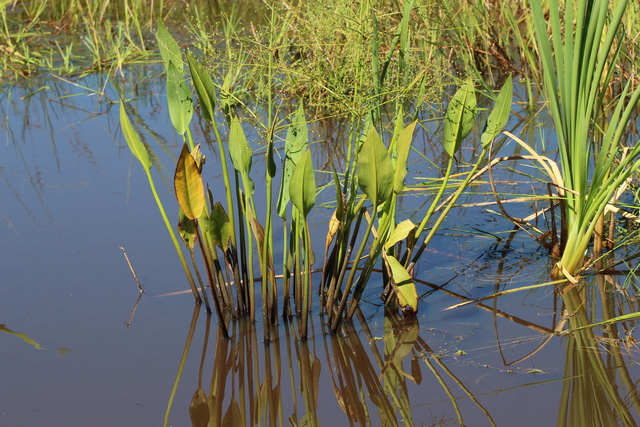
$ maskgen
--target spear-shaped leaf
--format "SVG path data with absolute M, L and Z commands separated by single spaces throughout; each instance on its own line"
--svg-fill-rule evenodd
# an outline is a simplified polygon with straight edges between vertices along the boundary
M 184 135 L 192 118 L 193 108 L 193 101 L 181 71 L 172 60 L 167 65 L 167 82 L 166 86 L 168 107 L 172 123 L 178 134 Z
M 178 232 L 185 245 L 187 249 L 191 250 L 195 247 L 196 237 L 195 224 L 193 220 L 188 218 L 180 208 L 179 215 Z
M 391 271 L 392 280 L 396 287 L 398 302 L 403 310 L 409 309 L 416 314 L 418 310 L 418 297 L 415 285 L 412 279 L 403 266 L 392 256 L 387 256 L 386 259 Z
M 228 249 L 231 236 L 231 226 L 229 218 L 226 212 L 220 203 L 218 201 L 214 207 L 209 217 L 209 224 L 208 228 L 211 239 L 214 243 L 224 251 Z
M 277 205 L 278 214 L 281 218 L 285 218 L 286 214 L 286 208 L 289 201 L 289 183 L 294 169 L 300 158 L 305 152 L 308 142 L 308 131 L 303 104 L 301 103 L 288 128 L 287 136 L 285 144 L 285 158 L 283 164 L 282 178 Z
M 230 128 L 229 141 L 229 153 L 235 169 L 241 174 L 245 192 L 248 198 L 254 193 L 254 184 L 249 175 L 252 164 L 252 155 L 251 148 L 243 130 L 242 125 L 237 117 L 233 117 Z
M 454 156 L 459 149 L 462 141 L 471 131 L 475 122 L 476 112 L 476 99 L 475 92 L 472 80 L 468 80 L 456 93 L 450 102 L 446 112 L 443 133 L 443 147 L 450 156 Z
M 180 157 L 179 157 L 175 173 L 174 184 L 177 200 L 186 217 L 190 219 L 196 219 L 201 216 L 205 206 L 205 194 L 202 179 L 195 160 L 190 153 L 186 144 L 184 144 Z
M 388 250 L 392 247 L 397 243 L 403 240 L 414 230 L 415 230 L 416 226 L 411 220 L 407 219 L 399 224 L 394 230 L 389 237 L 384 246 L 385 250 Z
M 151 160 L 146 148 L 133 128 L 126 114 L 124 105 L 122 101 L 120 101 L 120 121 L 124 137 L 131 151 L 140 162 L 145 170 L 149 170 L 151 166 Z
M 156 37 L 161 56 L 165 67 L 165 71 L 168 71 L 168 65 L 172 61 L 182 75 L 183 71 L 183 66 L 182 55 L 179 47 L 162 22 L 159 22 Z
M 394 180 L 394 173 L 392 163 L 385 146 L 374 127 L 372 126 L 367 137 L 361 147 L 358 159 L 358 184 L 361 189 L 373 204 L 374 206 L 378 206 L 383 203 L 390 195 L 393 188 Z
M 290 199 L 293 204 L 300 212 L 305 219 L 315 203 L 316 187 L 311 152 L 307 149 L 298 162 L 292 174 L 289 186 Z
M 496 99 L 494 107 L 490 114 L 484 127 L 481 142 L 483 148 L 486 148 L 489 143 L 502 131 L 508 120 L 511 111 L 513 90 L 512 85 L 512 77 L 510 74 Z
M 186 54 L 192 80 L 194 87 L 195 87 L 203 117 L 208 120 L 213 122 L 215 117 L 216 94 L 214 84 L 210 76 L 199 62 L 189 54 Z
M 406 175 L 407 161 L 410 150 L 414 132 L 417 122 L 415 121 L 401 131 L 396 142 L 397 154 L 394 175 L 394 191 L 400 193 L 404 188 L 404 180 Z

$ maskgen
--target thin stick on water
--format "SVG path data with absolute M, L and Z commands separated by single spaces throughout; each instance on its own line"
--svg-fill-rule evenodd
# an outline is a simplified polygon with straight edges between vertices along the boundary
M 135 272 L 129 259 L 127 255 L 124 247 L 120 247 L 121 250 L 127 262 L 133 276 L 140 291 L 140 293 L 144 293 L 145 292 L 141 285 L 141 284 Z
M 142 295 L 144 291 L 143 291 L 141 292 L 140 292 L 131 314 L 129 319 L 126 323 L 126 327 L 129 328 L 132 322 L 132 321 L 137 309 L 142 297 Z

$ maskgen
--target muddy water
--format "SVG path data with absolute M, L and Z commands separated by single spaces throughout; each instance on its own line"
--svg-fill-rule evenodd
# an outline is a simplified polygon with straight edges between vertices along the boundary
M 311 340 L 299 342 L 296 319 L 280 322 L 269 345 L 262 343 L 262 325 L 236 321 L 231 328 L 232 340 L 218 338 L 216 322 L 193 304 L 184 276 L 138 162 L 130 155 L 119 129 L 117 101 L 119 90 L 136 99 L 131 103 L 140 120 L 136 125 L 147 130 L 145 141 L 154 154 L 153 173 L 168 212 L 176 212 L 171 181 L 181 142 L 171 131 L 160 79 L 142 78 L 159 74 L 156 69 L 133 69 L 126 82 L 113 82 L 97 76 L 73 83 L 51 78 L 3 88 L 0 157 L 0 425 L 15 426 L 304 425 L 467 425 L 471 426 L 634 425 L 637 421 L 638 352 L 633 345 L 633 321 L 593 330 L 595 336 L 578 332 L 559 337 L 552 332 L 563 325 L 562 299 L 550 287 L 519 293 L 444 312 L 451 305 L 504 290 L 548 281 L 549 261 L 545 251 L 525 233 L 506 233 L 512 227 L 482 206 L 456 210 L 418 266 L 419 293 L 423 296 L 416 322 L 406 322 L 395 313 L 385 314 L 378 297 L 381 286 L 374 277 L 357 318 L 337 335 L 326 335 L 322 317 L 314 313 Z M 587 304 L 594 322 L 603 318 L 603 306 L 610 316 L 638 311 L 631 282 L 623 276 L 593 277 Z M 505 172 L 498 177 L 513 192 L 530 192 L 531 184 Z M 424 202 L 424 196 L 416 193 L 402 200 L 402 211 L 409 216 Z M 440 154 L 426 135 L 417 135 L 415 146 L 433 159 Z M 205 179 L 215 185 L 218 181 L 212 147 L 202 144 L 209 159 Z M 139 292 L 119 247 L 124 247 L 146 292 L 138 301 Z M 327 216 L 319 208 L 312 219 L 322 242 Z M 411 168 L 426 174 L 433 168 L 416 156 Z M 513 216 L 525 216 L 532 206 L 512 207 Z M 491 200 L 480 195 L 465 199 L 467 203 Z M 196 131 L 196 136 L 203 144 L 207 139 Z M 319 124 L 314 135 L 323 139 Z M 100 93 L 85 88 L 104 88 Z

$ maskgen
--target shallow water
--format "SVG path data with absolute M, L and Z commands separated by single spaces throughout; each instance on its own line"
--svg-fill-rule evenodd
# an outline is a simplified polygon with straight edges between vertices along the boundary
M 443 308 L 501 290 L 548 281 L 550 261 L 534 239 L 521 232 L 500 242 L 486 234 L 472 234 L 475 228 L 493 234 L 511 230 L 511 226 L 482 207 L 456 210 L 418 266 L 419 292 L 423 297 L 416 322 L 406 322 L 393 313 L 385 317 L 375 277 L 367 290 L 361 314 L 337 336 L 325 335 L 321 316 L 313 314 L 312 339 L 300 343 L 295 320 L 280 323 L 269 346 L 262 343 L 262 324 L 234 323 L 231 341 L 217 338 L 216 319 L 195 311 L 191 294 L 164 295 L 189 289 L 139 163 L 133 159 L 119 130 L 116 87 L 137 98 L 132 104 L 144 124 L 157 135 L 146 134 L 146 140 L 156 156 L 152 170 L 168 212 L 176 212 L 171 179 L 181 143 L 170 128 L 161 79 L 140 80 L 140 76 L 159 74 L 156 68 L 136 68 L 125 82 L 105 82 L 101 75 L 71 83 L 48 77 L 5 88 L 1 100 L 3 141 L 0 145 L 0 255 L 0 361 L 0 426 L 80 426 L 93 425 L 144 426 L 191 425 L 190 402 L 200 383 L 207 401 L 207 417 L 191 414 L 204 425 L 326 425 L 458 425 L 481 426 L 600 425 L 619 416 L 616 397 L 635 417 L 617 424 L 635 424 L 639 418 L 624 382 L 638 383 L 638 350 L 618 340 L 634 336 L 632 321 L 611 330 L 596 329 L 600 351 L 574 345 L 575 338 L 551 334 L 562 316 L 560 303 L 549 288 L 515 294 L 448 311 Z M 584 382 L 591 378 L 594 361 L 587 354 L 598 356 L 619 388 L 617 397 L 603 392 L 604 384 Z M 119 247 L 124 247 L 146 291 L 131 317 L 139 292 Z M 216 185 L 215 152 L 203 144 L 208 158 L 204 179 Z M 319 235 L 324 235 L 328 210 L 317 209 L 311 217 Z M 586 411 L 573 398 L 599 409 L 602 419 L 581 420 L 577 414 Z M 424 195 L 408 195 L 401 204 L 407 214 L 423 203 Z M 419 134 L 414 145 L 430 156 L 436 155 L 428 138 Z M 428 172 L 429 166 L 416 158 L 411 168 Z M 527 192 L 530 184 L 504 184 Z M 637 301 L 630 301 L 624 312 L 637 311 Z M 594 308 L 608 303 L 595 295 Z M 603 293 L 617 299 L 620 288 Z M 556 421 L 566 407 L 568 421 Z M 626 278 L 611 276 L 613 282 L 620 286 Z M 513 207 L 516 216 L 531 207 Z M 486 200 L 484 196 L 466 198 L 465 202 Z M 584 370 L 567 371 L 569 362 Z M 105 88 L 103 95 L 86 89 Z M 503 181 L 516 178 L 501 174 Z

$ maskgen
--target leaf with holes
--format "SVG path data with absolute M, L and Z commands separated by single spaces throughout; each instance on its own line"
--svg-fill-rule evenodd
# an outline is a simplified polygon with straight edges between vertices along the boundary
M 192 98 L 181 71 L 176 66 L 172 60 L 168 63 L 167 74 L 166 90 L 167 94 L 167 103 L 171 120 L 176 132 L 181 135 L 184 135 L 192 118 L 193 110 L 193 102 Z

